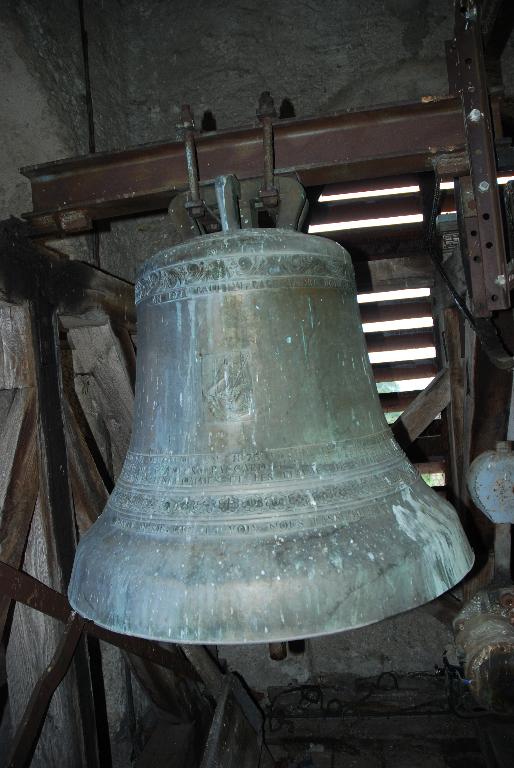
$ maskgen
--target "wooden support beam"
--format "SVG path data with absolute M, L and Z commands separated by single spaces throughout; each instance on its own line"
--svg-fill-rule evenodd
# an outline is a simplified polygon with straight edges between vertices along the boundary
M 408 333 L 370 333 L 366 334 L 366 341 L 368 352 L 379 352 L 393 350 L 415 349 L 433 347 L 434 345 L 434 337 L 431 330 L 426 332 Z
M 372 367 L 375 380 L 377 383 L 384 382 L 388 382 L 435 377 L 438 371 L 435 361 L 431 362 L 421 361 L 412 361 L 414 362 L 398 363 L 394 363 L 390 365 L 384 364 L 374 364 Z
M 64 404 L 64 412 L 69 466 L 75 514 L 79 534 L 83 535 L 95 521 L 101 513 L 108 499 L 109 494 L 94 460 L 79 427 L 75 416 L 66 398 Z
M 133 284 L 80 261 L 71 261 L 55 250 L 28 240 L 26 223 L 13 219 L 0 226 L 0 300 L 16 305 L 37 298 L 41 293 L 68 323 L 73 324 L 73 318 L 84 314 L 109 316 L 115 326 L 122 326 L 131 331 L 135 331 L 136 319 Z M 0 350 L 0 382 L 2 366 L 2 350 Z
M 78 261 L 54 261 L 54 266 L 49 277 L 48 294 L 61 316 L 64 316 L 64 322 L 73 323 L 72 318 L 96 311 L 108 315 L 112 322 L 132 332 L 136 328 L 136 313 L 133 284 L 105 272 L 94 266 Z M 41 255 L 50 258 L 51 251 L 40 248 Z
M 433 284 L 434 278 L 433 267 L 427 255 L 423 253 L 417 255 L 373 261 L 359 262 L 354 265 L 358 293 L 368 292 L 398 290 L 406 288 L 429 287 Z
M 432 317 L 432 310 L 430 301 L 422 300 L 424 301 L 409 301 L 395 302 L 373 303 L 364 303 L 359 305 L 361 319 L 362 323 L 381 322 L 427 317 Z
M 133 350 L 127 361 L 128 339 L 123 346 L 108 323 L 104 325 L 91 327 L 76 327 L 69 330 L 68 339 L 72 350 L 75 381 L 75 390 L 83 411 L 107 468 L 113 478 L 117 477 L 120 473 L 129 443 L 132 425 L 134 366 L 135 360 Z
M 85 621 L 72 611 L 67 621 L 65 629 L 58 646 L 50 662 L 34 688 L 24 713 L 18 725 L 7 763 L 7 768 L 28 768 L 32 760 L 39 736 L 52 698 L 55 691 L 68 671 L 82 633 Z
M 32 346 L 30 322 L 27 304 L 16 306 L 8 303 L 0 302 L 0 390 L 13 390 L 19 388 L 35 386 L 34 367 L 31 352 Z
M 41 295 L 33 300 L 32 332 L 39 404 L 39 435 L 40 499 L 41 521 L 43 533 L 42 538 L 46 543 L 46 568 L 51 585 L 61 591 L 66 589 L 70 578 L 76 547 L 74 516 L 69 477 L 62 407 L 62 388 L 57 319 L 54 307 Z M 99 765 L 95 710 L 93 699 L 89 658 L 84 640 L 77 648 L 73 664 L 73 674 L 67 680 L 74 709 L 67 717 L 77 724 L 84 752 L 85 763 L 92 768 Z
M 454 307 L 444 309 L 442 318 L 443 324 L 442 332 L 443 344 L 442 353 L 445 359 L 445 363 L 449 371 L 450 381 L 450 402 L 448 411 L 449 421 L 450 484 L 454 503 L 462 515 L 462 489 L 465 479 L 462 473 L 463 469 L 463 429 L 465 388 L 464 383 L 464 362 L 461 347 L 461 317 L 459 311 Z
M 14 398 L 6 421 L 0 434 L 2 461 L 0 472 L 0 559 L 18 568 L 22 560 L 39 489 L 36 437 L 36 405 L 35 392 L 33 386 L 15 390 Z M 3 595 L 0 599 L 0 640 L 3 636 L 11 600 Z
M 421 434 L 436 417 L 450 402 L 450 379 L 448 370 L 443 368 L 425 389 L 420 392 L 393 425 L 393 432 L 398 442 L 404 449 L 421 435 Z

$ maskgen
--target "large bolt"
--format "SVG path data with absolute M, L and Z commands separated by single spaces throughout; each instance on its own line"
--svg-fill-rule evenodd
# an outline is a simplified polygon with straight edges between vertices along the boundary
M 468 115 L 468 119 L 469 121 L 474 123 L 478 123 L 482 117 L 482 114 L 480 110 L 476 108 L 473 108 Z
M 484 193 L 488 191 L 490 186 L 488 182 L 484 180 L 479 183 L 478 188 L 481 193 Z

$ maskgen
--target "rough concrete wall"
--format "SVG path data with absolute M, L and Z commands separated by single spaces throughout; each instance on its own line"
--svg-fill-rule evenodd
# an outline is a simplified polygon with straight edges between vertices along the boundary
M 12 215 L 18 216 L 31 209 L 30 184 L 19 172 L 19 167 L 86 153 L 88 148 L 88 135 L 78 8 L 76 0 L 8 0 L 2 4 L 2 18 L 0 22 L 0 130 L 3 144 L 0 156 L 0 220 Z M 90 259 L 89 239 L 82 237 L 65 244 L 71 256 Z
M 143 62 L 136 62 L 133 56 L 133 44 L 132 33 L 137 39 L 138 29 L 130 30 L 127 21 L 127 10 L 132 3 L 122 0 L 86 0 L 85 5 L 85 21 L 88 38 L 90 75 L 95 127 L 96 152 L 123 148 L 135 143 L 130 134 L 127 116 L 131 108 L 130 95 L 130 78 L 139 76 L 140 67 L 149 61 L 147 56 Z
M 243 0 L 177 0 L 172 4 L 163 0 L 127 3 L 127 20 L 131 42 L 130 46 L 127 113 L 130 136 L 136 142 L 155 141 L 172 137 L 182 103 L 191 103 L 199 119 L 207 109 L 213 111 L 219 129 L 254 122 L 257 99 L 262 90 L 271 90 L 278 104 L 286 98 L 291 101 L 298 117 L 389 101 L 415 99 L 428 93 L 444 94 L 447 88 L 444 43 L 452 34 L 452 0 L 372 0 L 362 3 L 351 0 L 264 0 L 254 3 Z
M 110 34 L 110 50 L 100 48 L 106 33 L 94 34 L 102 29 L 105 16 L 103 2 L 88 2 L 87 22 L 90 29 L 95 116 L 104 149 L 173 138 L 182 103 L 191 103 L 199 128 L 207 111 L 214 115 L 217 129 L 254 123 L 258 95 L 264 90 L 272 91 L 278 108 L 285 99 L 289 101 L 287 116 L 291 116 L 291 104 L 299 117 L 394 101 L 416 99 L 427 94 L 446 94 L 447 84 L 444 41 L 451 37 L 453 26 L 453 0 L 370 0 L 364 4 L 349 0 L 263 0 L 257 4 L 243 0 L 151 0 L 112 0 L 107 23 L 113 22 L 113 9 L 117 9 L 116 28 Z M 102 268 L 133 280 L 140 264 L 154 248 L 173 241 L 173 232 L 163 216 L 111 223 L 109 232 L 102 232 L 100 253 Z M 117 122 L 112 116 L 118 107 Z M 213 129 L 212 119 L 205 127 Z
M 30 210 L 30 188 L 28 182 L 19 173 L 20 166 L 53 160 L 87 152 L 87 125 L 84 104 L 84 92 L 78 11 L 76 0 L 8 0 L 2 4 L 0 60 L 0 132 L 3 142 L 0 172 L 0 218 Z

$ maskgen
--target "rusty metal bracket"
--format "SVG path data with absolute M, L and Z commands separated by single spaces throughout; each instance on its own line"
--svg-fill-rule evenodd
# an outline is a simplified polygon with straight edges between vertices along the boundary
M 436 231 L 437 217 L 440 211 L 441 187 L 440 174 L 448 171 L 448 162 L 443 158 L 442 163 L 434 162 L 434 175 L 422 184 L 422 190 L 425 234 L 424 241 L 426 252 L 445 283 L 457 307 L 478 337 L 488 357 L 497 368 L 509 370 L 514 368 L 514 358 L 505 347 L 497 329 L 490 317 L 474 316 L 465 299 L 459 294 L 439 256 L 439 251 L 436 241 Z M 458 204 L 460 241 L 466 243 L 468 250 L 468 260 L 464 259 L 464 270 L 466 274 L 466 281 L 473 299 L 473 306 L 485 307 L 484 284 L 481 274 L 476 277 L 476 270 L 481 268 L 482 258 L 478 236 L 478 226 L 470 176 L 457 176 L 455 193 Z M 454 170 L 464 172 L 466 167 L 458 162 Z
M 290 229 L 301 229 L 305 220 L 308 209 L 308 200 L 303 186 L 292 177 L 282 177 L 276 180 L 278 195 L 278 205 L 270 212 L 276 227 Z M 242 229 L 258 227 L 258 211 L 262 206 L 260 195 L 262 186 L 260 179 L 239 181 L 239 205 L 240 221 Z M 180 239 L 185 240 L 199 235 L 200 231 L 197 225 L 186 212 L 184 205 L 185 192 L 174 197 L 169 207 L 169 214 L 176 228 Z M 206 215 L 202 223 L 203 230 L 209 232 L 217 231 L 221 225 L 217 210 L 218 204 L 214 185 L 209 185 L 202 188 Z
M 276 112 L 273 99 L 269 91 L 265 91 L 260 95 L 258 107 L 256 114 L 262 126 L 263 132 L 264 169 L 263 186 L 260 191 L 260 198 L 264 206 L 272 208 L 277 207 L 279 200 L 279 192 L 274 183 L 274 149 L 273 126 L 273 118 L 276 117 Z
M 478 6 L 476 0 L 458 0 L 456 4 L 455 25 L 455 84 L 462 103 L 474 201 L 466 200 L 468 209 L 474 206 L 475 222 L 467 234 L 472 238 L 468 246 L 470 252 L 470 275 L 472 282 L 473 306 L 474 314 L 479 317 L 486 317 L 496 310 L 510 308 L 509 280 L 500 203 L 497 182 L 497 172 L 493 131 L 493 120 L 489 102 Z M 469 199 L 470 189 L 466 187 L 465 194 Z

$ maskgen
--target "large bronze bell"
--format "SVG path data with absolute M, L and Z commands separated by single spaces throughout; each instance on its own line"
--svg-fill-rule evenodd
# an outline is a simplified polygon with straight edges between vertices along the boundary
M 276 641 L 315 636 L 366 625 L 431 600 L 459 582 L 472 565 L 473 557 L 454 509 L 426 485 L 396 443 L 381 411 L 361 326 L 350 254 L 330 240 L 279 229 L 245 229 L 203 236 L 159 252 L 145 264 L 136 286 L 138 313 L 138 352 L 135 415 L 131 445 L 120 477 L 103 514 L 79 543 L 69 593 L 71 605 L 82 615 L 117 632 L 165 641 L 214 644 Z

